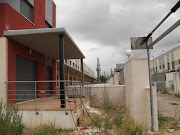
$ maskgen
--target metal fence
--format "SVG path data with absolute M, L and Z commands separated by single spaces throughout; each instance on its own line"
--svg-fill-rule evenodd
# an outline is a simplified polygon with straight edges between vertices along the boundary
M 75 110 L 78 106 L 82 106 L 82 103 L 91 97 L 91 84 L 88 82 L 84 82 L 83 85 L 80 81 L 58 80 L 56 81 L 9 81 L 5 82 L 7 90 L 7 106 L 11 105 L 9 104 L 11 103 L 17 105 L 20 109 L 27 110 L 36 110 L 34 111 L 43 110 L 59 110 L 63 108 L 61 108 L 62 103 L 64 103 L 65 108 L 62 109 L 64 109 Z M 63 90 L 58 87 L 57 87 L 56 83 L 61 83 L 66 87 Z M 69 84 L 73 84 L 72 86 L 68 86 Z M 63 95 L 61 91 L 65 91 Z M 65 96 L 64 100 L 61 96 Z M 64 102 L 61 101 L 65 100 Z

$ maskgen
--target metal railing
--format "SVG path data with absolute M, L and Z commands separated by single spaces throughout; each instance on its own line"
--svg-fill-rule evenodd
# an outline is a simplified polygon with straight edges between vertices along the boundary
M 5 82 L 7 91 L 7 108 L 10 102 L 11 103 L 17 105 L 20 109 L 27 110 L 35 110 L 36 112 L 39 110 L 61 110 L 59 109 L 68 110 L 75 110 L 76 112 L 77 107 L 80 106 L 82 107 L 82 101 L 85 101 L 91 97 L 91 84 L 88 82 L 84 82 L 83 84 L 79 81 L 62 80 L 59 80 L 55 81 L 9 81 Z M 65 90 L 61 90 L 57 87 L 56 83 L 63 83 L 65 86 Z M 65 108 L 61 108 L 62 103 L 62 100 L 65 100 L 64 105 L 65 105 Z M 66 86 L 70 83 L 74 84 L 71 86 Z M 62 96 L 65 95 L 65 99 L 62 99 L 61 96 Z M 65 94 L 61 94 L 60 95 L 61 91 L 65 92 Z

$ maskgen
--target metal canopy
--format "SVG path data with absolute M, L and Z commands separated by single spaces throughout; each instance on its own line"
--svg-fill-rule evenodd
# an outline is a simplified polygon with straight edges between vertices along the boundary
M 56 60 L 59 60 L 59 35 L 62 34 L 64 35 L 64 59 L 78 59 L 85 58 L 84 54 L 83 54 L 79 48 L 64 28 L 45 28 L 41 29 L 33 29 L 15 30 L 10 30 L 4 31 L 4 36 L 14 40 L 22 44 L 39 52 L 52 58 Z

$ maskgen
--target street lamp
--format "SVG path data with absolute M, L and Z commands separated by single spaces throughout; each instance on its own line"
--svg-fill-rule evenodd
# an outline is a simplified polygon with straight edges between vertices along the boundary
M 132 51 L 130 50 L 126 50 L 126 55 L 128 56 L 128 60 L 129 60 L 129 56 L 131 56 Z

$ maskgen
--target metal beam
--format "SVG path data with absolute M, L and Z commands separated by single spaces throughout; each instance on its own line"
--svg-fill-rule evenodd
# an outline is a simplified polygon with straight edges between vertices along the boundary
M 64 35 L 60 34 L 59 37 L 59 54 L 60 66 L 59 64 L 60 70 L 60 81 L 63 81 L 61 82 L 60 83 L 60 102 L 61 108 L 66 108 L 65 97 L 65 91 L 64 76 Z
M 84 84 L 84 70 L 83 63 L 83 59 L 81 59 L 81 82 L 83 86 Z
M 162 39 L 176 28 L 180 25 L 180 19 L 168 29 L 160 36 L 153 42 L 147 47 L 150 48 L 154 46 L 152 45 L 154 45 Z

